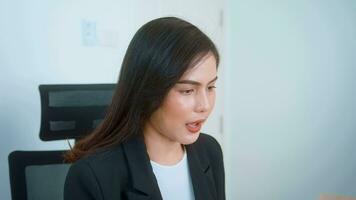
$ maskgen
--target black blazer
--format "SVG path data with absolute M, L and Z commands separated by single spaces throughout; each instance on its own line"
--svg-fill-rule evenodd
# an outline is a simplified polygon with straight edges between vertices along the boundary
M 143 139 L 143 137 L 136 137 L 118 145 L 97 152 L 79 160 L 73 164 L 70 168 L 66 178 L 64 190 L 64 200 L 148 200 L 162 200 L 161 194 L 154 174 L 149 159 Z M 221 147 L 213 137 L 205 134 L 201 134 L 196 142 L 190 145 L 186 145 L 188 163 L 190 171 L 194 194 L 196 200 L 225 200 L 225 178 L 223 160 Z M 174 175 L 172 175 L 172 181 L 174 181 Z

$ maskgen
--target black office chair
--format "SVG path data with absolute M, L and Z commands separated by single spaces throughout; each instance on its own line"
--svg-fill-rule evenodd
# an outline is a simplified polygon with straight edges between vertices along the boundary
M 44 141 L 56 140 L 79 139 L 92 131 L 98 125 L 105 115 L 106 110 L 111 101 L 114 89 L 116 84 L 82 84 L 80 85 L 39 85 L 41 100 L 41 119 L 40 138 Z M 58 150 L 54 151 L 14 151 L 9 154 L 9 166 L 11 190 L 12 200 L 63 200 L 63 188 L 66 175 L 70 165 L 63 162 L 63 154 L 68 150 Z
M 9 154 L 9 168 L 10 174 L 11 194 L 13 200 L 63 200 L 63 186 L 68 169 L 70 165 L 63 162 L 63 153 L 66 151 L 15 151 Z
M 39 87 L 41 98 L 41 119 L 40 138 L 44 141 L 68 139 L 78 139 L 92 131 L 101 121 L 104 118 L 107 106 L 110 104 L 116 84 L 82 84 L 80 85 L 40 85 Z

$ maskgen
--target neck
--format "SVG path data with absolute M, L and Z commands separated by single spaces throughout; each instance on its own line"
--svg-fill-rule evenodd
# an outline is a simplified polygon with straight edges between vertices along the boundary
M 156 131 L 146 129 L 144 132 L 144 139 L 146 146 L 148 154 L 151 160 L 159 164 L 164 165 L 173 165 L 177 163 L 183 158 L 184 150 L 183 145 L 175 141 L 170 140 L 166 137 L 161 134 L 156 132 Z

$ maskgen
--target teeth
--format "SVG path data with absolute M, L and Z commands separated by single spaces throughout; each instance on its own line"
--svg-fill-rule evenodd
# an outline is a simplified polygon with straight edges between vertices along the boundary
M 200 124 L 198 123 L 189 123 L 188 126 L 195 127 L 196 127 Z

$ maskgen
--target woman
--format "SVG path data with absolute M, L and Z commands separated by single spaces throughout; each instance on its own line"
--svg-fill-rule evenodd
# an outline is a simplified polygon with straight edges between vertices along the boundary
M 166 17 L 150 21 L 139 29 L 130 43 L 124 58 L 116 90 L 106 116 L 102 123 L 92 134 L 75 144 L 74 148 L 65 155 L 66 160 L 73 163 L 66 178 L 64 193 L 64 200 L 84 200 L 88 199 L 103 200 L 118 200 L 122 199 L 141 200 L 145 199 L 184 200 L 220 200 L 225 199 L 225 192 L 224 169 L 221 148 L 215 139 L 199 132 L 203 124 L 213 109 L 215 100 L 215 83 L 217 79 L 217 67 L 219 60 L 218 52 L 212 41 L 196 27 L 188 22 L 174 17 Z

